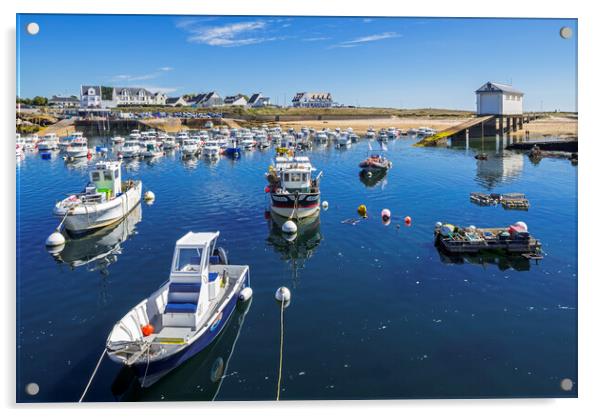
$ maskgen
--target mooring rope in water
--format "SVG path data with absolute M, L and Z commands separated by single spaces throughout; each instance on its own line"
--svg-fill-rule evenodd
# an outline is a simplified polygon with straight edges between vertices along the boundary
M 107 351 L 107 348 L 105 348 L 102 353 L 94 370 L 83 393 L 78 402 L 81 403 L 83 400 L 98 370 L 102 360 Z
M 281 302 L 280 326 L 280 352 L 278 378 L 277 390 L 276 401 L 279 401 L 281 388 L 282 365 L 283 363 L 283 353 L 284 331 L 284 319 L 283 317 L 285 302 L 283 299 Z
M 147 363 L 142 381 L 141 386 L 144 387 L 144 385 L 148 370 L 150 363 L 150 344 L 147 349 Z
M 60 230 L 67 217 L 71 212 L 73 209 L 74 208 L 69 208 L 66 212 L 63 218 L 59 224 L 56 229 L 57 232 L 60 232 Z

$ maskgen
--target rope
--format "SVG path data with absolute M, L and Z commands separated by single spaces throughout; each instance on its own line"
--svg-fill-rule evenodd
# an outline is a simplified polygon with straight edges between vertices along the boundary
M 285 303 L 283 299 L 281 302 L 280 326 L 280 353 L 279 362 L 278 381 L 277 388 L 276 401 L 279 401 L 280 397 L 281 385 L 282 370 L 283 356 L 284 329 L 284 320 L 283 316 Z
M 83 393 L 78 402 L 81 403 L 83 400 L 98 370 L 102 360 L 107 351 L 107 348 L 105 348 L 102 353 L 94 370 Z
M 141 386 L 144 387 L 145 380 L 147 375 L 147 373 L 150 363 L 150 345 L 147 350 L 147 363 L 142 381 Z

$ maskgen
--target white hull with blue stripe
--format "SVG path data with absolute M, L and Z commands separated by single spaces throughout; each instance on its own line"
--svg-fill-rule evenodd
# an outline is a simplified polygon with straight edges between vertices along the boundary
M 222 248 L 216 248 L 216 243 L 219 233 L 189 233 L 176 242 L 176 245 L 169 281 L 164 284 L 156 291 L 129 311 L 122 319 L 115 324 L 107 340 L 107 353 L 113 361 L 132 367 L 138 376 L 142 386 L 148 386 L 205 348 L 219 335 L 235 308 L 241 291 L 249 284 L 249 266 L 228 265 L 225 253 Z

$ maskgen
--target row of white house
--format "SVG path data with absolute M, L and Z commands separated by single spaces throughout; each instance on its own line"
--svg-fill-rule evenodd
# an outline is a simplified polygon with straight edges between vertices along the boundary
M 193 95 L 186 95 L 178 97 L 167 97 L 163 92 L 152 92 L 144 88 L 126 87 L 107 87 L 96 85 L 81 85 L 79 104 L 81 108 L 110 108 L 120 106 L 153 105 L 160 106 L 210 108 L 208 107 L 231 106 L 251 107 L 255 108 L 271 106 L 270 98 L 264 96 L 260 93 L 255 93 L 249 96 L 238 94 L 230 96 L 222 97 L 215 91 Z M 325 92 L 311 93 L 301 92 L 295 95 L 292 101 L 292 107 L 301 107 L 324 108 L 333 106 L 332 94 Z

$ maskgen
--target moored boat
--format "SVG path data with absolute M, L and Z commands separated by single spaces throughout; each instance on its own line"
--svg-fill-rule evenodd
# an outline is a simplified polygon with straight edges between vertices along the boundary
M 278 156 L 275 161 L 275 166 L 271 167 L 266 175 L 269 183 L 269 191 L 271 199 L 271 210 L 278 215 L 290 218 L 301 218 L 309 216 L 320 210 L 320 195 L 319 182 L 322 172 L 312 179 L 312 173 L 316 170 L 312 165 L 308 157 L 304 156 Z
M 372 153 L 371 155 L 361 162 L 360 162 L 359 166 L 362 170 L 362 172 L 371 173 L 381 172 L 385 172 L 392 167 L 392 162 L 387 159 L 384 155 L 377 153 Z
M 122 157 L 127 158 L 133 158 L 138 156 L 140 152 L 140 148 L 138 140 L 134 139 L 129 139 L 124 142 L 120 152 Z
M 89 151 L 87 139 L 84 137 L 79 137 L 74 139 L 66 149 L 65 153 L 68 158 L 79 158 L 88 156 Z
M 121 174 L 121 162 L 117 161 L 98 162 L 89 174 L 90 182 L 81 193 L 71 195 L 55 204 L 54 215 L 64 218 L 64 224 L 67 231 L 73 233 L 83 233 L 115 223 L 123 218 L 140 202 L 142 186 L 141 181 L 122 181 Z
M 107 339 L 106 346 L 109 358 L 115 362 L 131 367 L 144 387 L 150 385 L 209 346 L 227 324 L 240 298 L 245 298 L 243 290 L 249 285 L 249 267 L 245 265 L 229 265 L 225 251 L 217 246 L 219 232 L 203 233 L 189 232 L 176 242 L 169 278 L 159 289 L 135 306 L 120 320 L 115 324 Z

